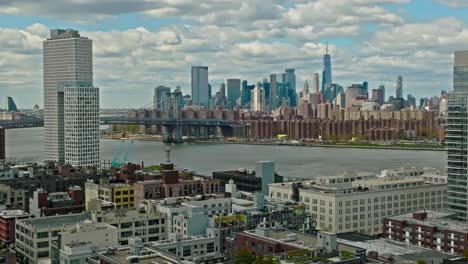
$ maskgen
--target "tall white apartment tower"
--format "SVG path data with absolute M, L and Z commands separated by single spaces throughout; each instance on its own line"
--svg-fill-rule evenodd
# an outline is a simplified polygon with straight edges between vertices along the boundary
M 50 31 L 50 38 L 44 41 L 43 46 L 43 75 L 44 97 L 44 145 L 45 159 L 60 162 L 70 162 L 65 158 L 75 154 L 66 154 L 66 137 L 68 142 L 75 142 L 75 144 L 96 144 L 88 140 L 87 136 L 82 133 L 73 133 L 65 134 L 65 95 L 68 90 L 69 98 L 73 97 L 75 91 L 70 88 L 83 89 L 93 87 L 93 74 L 92 41 L 86 37 L 81 37 L 78 31 L 69 29 L 55 29 Z M 94 112 L 90 113 L 88 109 L 82 108 L 76 113 L 69 113 L 68 118 L 72 114 L 79 120 L 85 119 L 96 116 Z M 87 89 L 91 94 L 85 96 L 91 96 L 95 95 L 94 89 Z M 71 103 L 81 104 L 81 102 L 68 102 L 68 109 L 72 109 Z M 89 100 L 84 96 L 80 96 L 75 100 Z M 76 128 L 84 124 L 73 123 Z M 72 119 L 67 118 L 67 122 L 71 122 Z M 97 133 L 99 133 L 99 127 L 97 127 Z M 82 150 L 75 150 L 79 152 Z
M 64 85 L 64 123 L 65 145 L 65 163 L 75 166 L 96 167 L 100 165 L 99 152 L 100 128 L 99 119 L 99 88 L 94 87 L 86 82 L 71 82 Z

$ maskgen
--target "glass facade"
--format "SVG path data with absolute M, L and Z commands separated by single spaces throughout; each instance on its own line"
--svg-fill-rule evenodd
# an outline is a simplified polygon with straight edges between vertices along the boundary
M 449 209 L 457 213 L 460 220 L 468 220 L 468 128 L 468 59 L 464 62 L 464 58 L 468 58 L 468 51 L 464 52 L 455 52 L 455 58 L 454 77 L 453 84 L 454 91 L 449 93 L 448 104 L 448 115 L 446 125 L 446 136 L 445 138 L 447 150 L 447 164 L 448 186 L 447 195 L 448 193 L 447 205 Z

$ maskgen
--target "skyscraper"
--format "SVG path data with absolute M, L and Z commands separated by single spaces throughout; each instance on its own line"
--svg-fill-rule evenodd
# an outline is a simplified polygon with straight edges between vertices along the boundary
M 397 77 L 396 88 L 396 98 L 403 98 L 403 78 L 401 75 Z
M 461 220 L 468 221 L 468 168 L 468 102 L 468 51 L 456 51 L 454 58 L 453 81 L 453 91 L 449 93 L 448 104 L 448 114 L 446 126 L 446 134 L 445 141 L 447 148 L 447 172 L 448 178 L 447 197 L 448 195 L 447 205 L 450 210 L 456 213 Z
M 227 82 L 227 101 L 229 106 L 233 107 L 238 104 L 237 103 L 237 102 L 241 95 L 241 80 L 239 79 L 228 79 Z
M 99 117 L 99 88 L 94 87 L 88 82 L 78 82 L 68 82 L 63 84 L 64 94 L 64 124 L 65 146 L 65 162 L 73 166 L 97 167 L 100 163 L 99 154 L 100 126 Z
M 278 106 L 278 85 L 277 74 L 270 74 L 270 87 L 269 100 L 269 104 L 268 108 L 270 111 L 276 109 Z
M 81 36 L 78 31 L 69 29 L 54 29 L 50 31 L 50 37 L 43 44 L 43 75 L 44 97 L 44 143 L 45 160 L 61 161 L 65 161 L 64 99 L 64 89 L 63 85 L 68 82 L 85 82 L 92 86 L 93 80 L 92 40 Z
M 12 97 L 7 97 L 7 111 L 13 112 L 17 112 L 18 111 L 17 106 Z
M 319 79 L 319 75 L 318 73 L 314 73 L 313 78 L 313 93 L 314 93 L 318 94 L 320 92 L 320 88 L 319 83 L 320 83 Z
M 171 88 L 169 87 L 163 86 L 159 86 L 155 88 L 154 87 L 154 92 L 153 101 L 154 109 L 156 109 L 160 110 L 164 109 L 164 104 L 167 97 L 167 93 L 169 93 L 171 92 Z
M 252 111 L 261 112 L 265 112 L 266 109 L 265 104 L 265 93 L 263 88 L 262 87 L 260 81 L 252 91 L 251 104 L 251 109 Z
M 209 102 L 211 95 L 210 91 L 210 87 L 208 83 L 208 66 L 192 66 L 191 75 L 191 85 L 192 101 L 192 105 L 202 106 L 207 107 L 209 106 Z
M 293 69 L 286 69 L 285 72 L 284 79 L 284 84 L 286 84 L 289 88 L 289 89 L 294 91 L 295 93 L 296 91 L 296 79 L 295 70 Z
M 332 82 L 331 60 L 331 56 L 328 53 L 328 44 L 327 42 L 326 49 L 326 53 L 323 58 L 323 64 L 322 89 L 322 93 L 325 93 L 325 89 L 329 88 L 331 86 Z
M 4 128 L 0 126 L 0 160 L 5 160 L 6 157 L 5 152 L 5 130 Z

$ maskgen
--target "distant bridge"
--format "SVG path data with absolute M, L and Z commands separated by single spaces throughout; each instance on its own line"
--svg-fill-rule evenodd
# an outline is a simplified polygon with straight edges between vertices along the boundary
M 21 119 L 15 120 L 0 120 L 0 126 L 6 128 L 6 129 L 17 128 L 22 128 L 39 127 L 43 127 L 44 125 L 44 120 L 36 117 L 34 117 L 23 115 Z
M 168 118 L 136 117 L 101 117 L 100 120 L 101 124 L 112 125 L 151 125 L 174 126 L 192 126 L 215 127 L 231 127 L 237 123 L 233 121 L 221 119 L 190 119 L 182 118 L 176 119 L 172 118 Z

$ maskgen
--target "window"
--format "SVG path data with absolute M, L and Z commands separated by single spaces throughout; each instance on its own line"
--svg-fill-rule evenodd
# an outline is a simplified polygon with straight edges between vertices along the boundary
M 43 241 L 45 242 L 38 242 L 37 244 L 37 248 L 45 248 L 49 247 L 49 242 L 47 241 Z
M 207 246 L 207 253 L 213 253 L 214 251 L 214 243 L 208 243 Z
M 49 232 L 38 232 L 37 234 L 37 238 L 39 239 L 48 238 L 49 236 Z
M 186 257 L 191 255 L 191 250 L 190 246 L 184 246 L 183 249 L 183 256 Z

